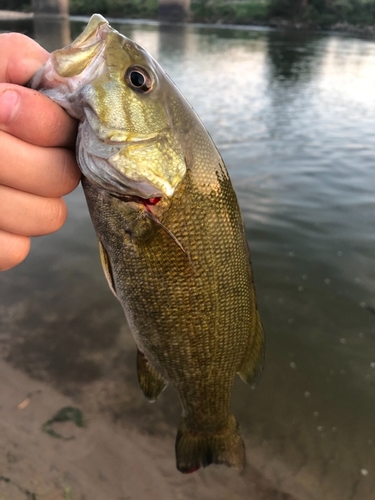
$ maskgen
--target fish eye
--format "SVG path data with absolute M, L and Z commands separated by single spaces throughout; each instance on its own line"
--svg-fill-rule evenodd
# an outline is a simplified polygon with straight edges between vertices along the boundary
M 150 76 L 145 69 L 140 67 L 134 66 L 127 69 L 125 76 L 125 80 L 128 86 L 140 92 L 145 93 L 151 90 L 152 86 L 152 81 Z

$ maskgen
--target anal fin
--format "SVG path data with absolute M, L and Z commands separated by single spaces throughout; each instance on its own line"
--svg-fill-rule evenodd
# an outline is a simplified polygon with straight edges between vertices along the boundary
M 139 384 L 144 394 L 148 400 L 152 402 L 156 400 L 157 398 L 165 388 L 167 386 L 167 382 L 153 366 L 149 362 L 143 353 L 138 349 L 137 356 L 137 368 L 138 378 Z
M 252 337 L 252 341 L 246 353 L 240 369 L 238 373 L 243 381 L 254 387 L 261 375 L 264 367 L 265 347 L 264 334 L 263 329 L 258 311 L 256 311 L 255 331 Z

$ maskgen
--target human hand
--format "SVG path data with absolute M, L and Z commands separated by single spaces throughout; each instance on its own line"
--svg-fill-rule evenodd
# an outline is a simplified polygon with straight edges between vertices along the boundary
M 73 150 L 77 131 L 77 123 L 61 108 L 41 93 L 23 87 L 49 56 L 48 52 L 28 37 L 16 33 L 0 34 L 0 271 L 10 269 L 24 260 L 29 253 L 30 245 L 30 237 L 43 235 L 56 231 L 64 224 L 67 214 L 66 206 L 61 197 L 72 191 L 78 184 L 80 177 Z

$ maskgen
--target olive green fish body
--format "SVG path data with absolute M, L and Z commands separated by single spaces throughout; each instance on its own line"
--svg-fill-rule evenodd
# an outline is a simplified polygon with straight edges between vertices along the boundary
M 177 468 L 185 473 L 213 463 L 222 463 L 242 468 L 245 462 L 244 445 L 235 419 L 230 411 L 231 392 L 236 373 L 252 384 L 261 372 L 263 364 L 263 333 L 259 318 L 246 238 L 236 197 L 222 159 L 197 116 L 162 70 L 143 50 L 107 26 L 109 42 L 102 50 L 108 69 L 80 91 L 79 105 L 70 97 L 64 107 L 82 121 L 78 145 L 78 160 L 85 175 L 83 185 L 88 205 L 99 243 L 103 267 L 110 286 L 122 305 L 138 347 L 138 375 L 141 389 L 153 401 L 170 381 L 177 390 L 184 410 L 176 441 Z M 103 26 L 103 17 L 94 16 L 83 34 L 72 45 L 81 49 L 98 25 Z M 72 69 L 70 59 L 60 72 L 66 78 L 82 73 L 81 62 Z M 112 96 L 121 101 L 124 117 L 111 113 Z M 83 50 L 91 54 L 97 50 L 97 38 Z M 61 90 L 59 96 L 51 92 L 47 94 L 64 106 Z M 63 64 L 67 48 L 56 66 Z M 124 60 L 119 58 L 119 44 Z M 83 113 L 78 107 L 86 103 Z

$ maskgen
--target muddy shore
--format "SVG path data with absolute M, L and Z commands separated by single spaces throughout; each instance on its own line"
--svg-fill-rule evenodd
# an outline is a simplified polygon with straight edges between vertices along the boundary
M 242 475 L 223 466 L 212 467 L 185 477 L 176 471 L 174 461 L 174 436 L 168 429 L 153 436 L 136 428 L 122 426 L 97 413 L 90 412 L 88 403 L 79 404 L 83 411 L 85 428 L 78 428 L 71 422 L 55 424 L 54 430 L 66 438 L 75 437 L 67 440 L 56 438 L 42 431 L 42 425 L 61 408 L 77 406 L 77 399 L 66 397 L 45 383 L 36 381 L 1 360 L 0 365 L 0 377 L 2 384 L 0 403 L 0 500 L 139 500 L 148 499 L 179 500 L 203 497 L 208 500 L 227 500 L 229 494 L 232 499 L 247 498 L 254 500 L 293 500 L 295 496 L 279 490 L 250 463 Z M 252 462 L 257 457 L 252 450 Z M 87 392 L 99 390 L 94 387 Z

